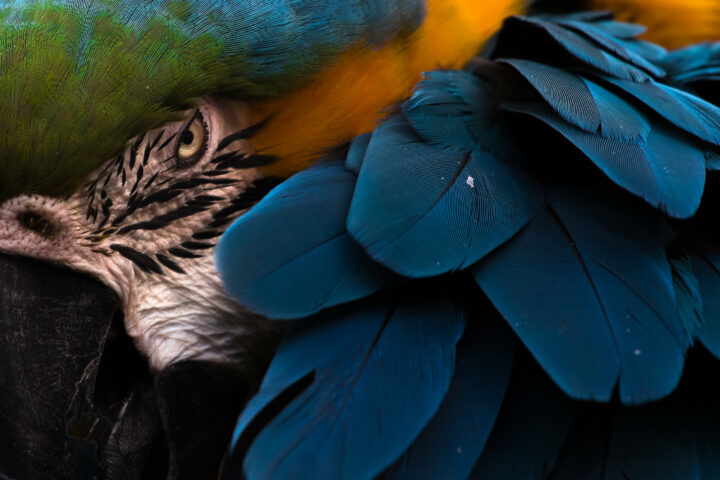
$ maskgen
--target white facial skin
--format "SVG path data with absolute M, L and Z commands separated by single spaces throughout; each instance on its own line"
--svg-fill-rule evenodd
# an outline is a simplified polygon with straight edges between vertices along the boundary
M 131 141 L 123 154 L 101 166 L 77 192 L 65 200 L 32 195 L 16 197 L 0 205 L 0 251 L 56 263 L 90 274 L 112 288 L 122 300 L 126 330 L 154 369 L 161 369 L 177 361 L 189 359 L 232 364 L 242 369 L 253 370 L 257 359 L 268 356 L 275 344 L 278 328 L 273 322 L 249 313 L 225 294 L 213 262 L 214 246 L 218 238 L 234 219 L 259 200 L 275 183 L 274 179 L 262 178 L 257 166 L 273 160 L 255 154 L 248 139 L 252 132 L 247 104 L 220 98 L 205 98 L 197 108 L 187 112 L 184 120 L 149 132 Z

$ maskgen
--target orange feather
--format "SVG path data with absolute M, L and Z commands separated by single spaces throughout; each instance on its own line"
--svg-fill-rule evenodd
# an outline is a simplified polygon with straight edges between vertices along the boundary
M 618 19 L 648 26 L 648 31 L 644 38 L 669 48 L 675 48 L 702 41 L 720 40 L 720 0 L 590 0 L 590 5 L 593 9 L 612 10 Z
M 286 177 L 309 166 L 324 150 L 350 139 L 356 135 L 372 130 L 391 106 L 408 96 L 412 88 L 421 78 L 422 72 L 440 68 L 461 68 L 499 28 L 504 18 L 510 15 L 524 13 L 525 0 L 428 0 L 426 17 L 422 25 L 410 35 L 399 36 L 380 49 L 356 48 L 350 51 L 339 61 L 318 74 L 312 83 L 288 96 L 277 101 L 253 106 L 255 121 L 270 118 L 269 122 L 252 140 L 258 152 L 280 156 L 283 160 L 266 170 L 268 174 Z

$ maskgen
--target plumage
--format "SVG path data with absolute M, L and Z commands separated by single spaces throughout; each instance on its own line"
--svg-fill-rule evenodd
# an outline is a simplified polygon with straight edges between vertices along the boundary
M 702 478 L 717 467 L 713 459 L 719 445 L 710 432 L 691 421 L 662 422 L 676 408 L 688 412 L 685 356 L 697 340 L 712 350 L 717 339 L 710 319 L 717 273 L 711 263 L 699 263 L 697 249 L 688 248 L 685 227 L 702 204 L 707 172 L 716 162 L 719 126 L 716 107 L 671 83 L 661 67 L 664 50 L 632 39 L 641 29 L 611 22 L 604 13 L 561 18 L 509 19 L 486 59 L 473 63 L 466 72 L 440 71 L 427 73 L 407 101 L 371 133 L 352 140 L 346 153 L 346 231 L 369 258 L 397 274 L 397 280 L 377 287 L 380 292 L 320 313 L 326 334 L 346 319 L 345 308 L 359 313 L 389 298 L 401 298 L 418 285 L 414 302 L 426 302 L 428 285 L 449 285 L 455 292 L 486 296 L 492 304 L 469 309 L 469 321 L 491 320 L 499 313 L 523 345 L 514 350 L 494 332 L 493 322 L 470 325 L 458 346 L 456 367 L 444 400 L 405 437 L 385 446 L 387 456 L 377 463 L 375 446 L 357 446 L 365 465 L 382 478 L 580 478 L 643 480 L 666 470 L 672 477 Z M 315 451 L 324 428 L 307 422 L 308 412 L 324 408 L 311 392 L 322 384 L 315 375 L 293 401 L 282 393 L 302 375 L 299 371 L 278 381 L 274 367 L 239 423 L 239 440 L 231 454 L 231 463 L 251 478 L 316 472 L 301 453 Z M 303 283 L 318 284 L 323 267 L 288 270 L 290 282 L 275 282 L 256 308 L 283 305 Z M 371 473 L 352 464 L 341 468 L 319 451 L 328 469 L 317 475 L 367 478 Z M 224 256 L 238 255 L 241 234 L 251 239 L 250 230 L 239 228 L 227 237 Z M 263 211 L 275 201 L 272 194 L 251 211 L 252 221 L 275 225 Z M 279 242 L 266 235 L 253 252 L 270 259 Z M 230 269 L 240 282 L 253 282 L 252 272 Z M 395 412 L 403 403 L 385 397 L 382 408 Z M 267 453 L 273 446 L 289 444 L 294 453 Z M 340 163 L 318 166 L 343 176 Z M 285 224 L 298 214 L 291 208 L 283 208 Z M 294 433 L 298 422 L 307 425 L 301 437 Z M 289 179 L 290 186 L 302 183 L 303 175 Z M 668 457 L 654 465 L 655 451 Z M 308 184 L 301 190 L 311 196 L 316 190 Z M 348 412 L 348 422 L 366 417 Z M 317 181 L 317 190 L 331 190 Z M 278 358 L 288 361 L 282 347 Z M 693 440 L 693 432 L 708 438 Z M 643 435 L 654 437 L 644 446 Z
M 516 172 L 493 154 L 476 147 L 472 152 L 462 153 L 447 152 L 422 142 L 400 115 L 388 120 L 373 133 L 358 179 L 348 217 L 348 231 L 366 250 L 372 258 L 396 272 L 409 277 L 432 276 L 464 268 L 474 263 L 513 235 L 526 224 L 539 204 L 538 188 L 521 172 Z
M 419 299 L 414 296 L 399 296 L 327 312 L 294 324 L 279 347 L 258 394 L 251 400 L 238 422 L 227 468 L 238 476 L 242 468 L 247 479 L 264 478 L 371 478 L 381 472 L 406 449 L 436 412 L 449 387 L 455 363 L 455 346 L 465 327 L 465 312 L 447 294 L 437 293 Z M 304 386 L 281 405 L 272 405 L 273 398 L 302 381 Z M 277 417 L 269 416 L 279 409 Z
M 344 227 L 355 182 L 355 175 L 347 171 L 342 164 L 330 163 L 311 168 L 293 177 L 268 195 L 262 205 L 243 216 L 223 236 L 215 252 L 216 260 L 228 292 L 241 303 L 272 318 L 297 318 L 311 315 L 322 309 L 364 297 L 380 289 L 392 277 L 387 271 L 372 261 L 350 236 Z M 309 274 L 314 280 L 307 281 Z
M 555 188 L 547 194 L 547 210 L 536 216 L 526 229 L 474 269 L 478 283 L 538 361 L 563 390 L 575 398 L 609 401 L 617 383 L 622 402 L 637 404 L 663 397 L 672 391 L 680 378 L 687 342 L 682 323 L 676 313 L 671 269 L 665 257 L 665 249 L 672 237 L 661 219 L 609 191 L 575 191 Z
M 254 101 L 258 121 L 273 117 L 268 129 L 256 138 L 258 148 L 287 159 L 272 172 L 285 177 L 310 165 L 321 149 L 371 129 L 382 109 L 405 96 L 422 71 L 445 61 L 448 67 L 460 67 L 495 30 L 505 15 L 523 12 L 517 0 L 503 0 L 490 8 L 475 6 L 465 0 L 397 1 L 350 0 L 345 2 L 266 0 L 255 2 L 225 2 L 213 0 L 194 2 L 155 0 L 140 5 L 130 1 L 28 1 L 3 3 L 3 20 L 0 95 L 5 99 L 0 120 L 14 133 L 0 140 L 3 153 L 0 163 L 0 182 L 6 197 L 28 191 L 61 195 L 69 193 L 102 162 L 121 151 L 127 139 L 176 118 L 177 112 L 196 103 L 199 96 L 218 93 Z M 327 117 L 331 107 L 345 112 L 341 128 L 337 117 Z M 363 84 L 362 106 L 351 91 Z M 436 45 L 437 33 L 445 32 L 447 42 Z M 299 125 L 306 134 L 296 134 Z M 269 101 L 282 96 L 282 102 Z
M 620 79 L 608 78 L 608 82 L 622 89 L 658 113 L 665 119 L 677 127 L 698 138 L 715 146 L 720 145 L 720 139 L 717 132 L 720 125 L 720 109 L 706 101 L 696 96 L 667 85 L 658 84 L 654 82 L 639 84 L 627 82 Z
M 720 23 L 720 6 L 713 0 L 689 0 L 685 1 L 669 0 L 587 0 L 584 4 L 586 8 L 612 11 L 619 21 L 628 21 L 647 26 L 647 32 L 643 38 L 669 48 L 675 48 L 698 42 L 720 40 L 718 33 L 718 27 Z
M 720 59 L 720 44 L 716 43 L 701 43 L 671 52 L 660 61 L 666 70 L 669 76 L 674 82 L 685 85 L 690 85 L 697 82 L 717 80 L 720 70 L 720 64 L 717 63 Z
M 696 279 L 701 297 L 702 314 L 705 324 L 701 332 L 699 339 L 708 350 L 720 359 L 720 257 L 715 247 L 701 246 L 691 255 L 692 269 Z
M 607 44 L 611 45 L 612 49 L 598 47 L 594 40 L 590 39 L 559 23 L 539 18 L 521 17 L 512 17 L 505 22 L 504 28 L 501 32 L 495 56 L 499 58 L 523 58 L 530 53 L 546 51 L 544 58 L 549 58 L 556 62 L 568 57 L 587 66 L 613 76 L 635 82 L 643 82 L 662 72 L 657 67 L 645 61 L 637 62 L 640 57 L 633 57 L 629 61 L 619 57 L 615 52 L 622 47 L 614 45 L 612 40 L 608 39 Z
M 467 478 L 484 447 L 492 429 L 503 401 L 510 377 L 514 352 L 514 340 L 497 318 L 485 316 L 469 322 L 463 337 L 457 345 L 455 370 L 448 392 L 434 417 L 406 452 L 383 476 L 383 480 L 455 478 Z
M 309 166 L 319 158 L 327 147 L 350 140 L 354 136 L 371 131 L 387 114 L 392 105 L 405 99 L 424 72 L 439 68 L 460 69 L 496 33 L 504 18 L 513 14 L 521 14 L 527 11 L 529 0 L 498 0 L 482 3 L 465 0 L 426 0 L 424 22 L 414 31 L 400 30 L 404 34 L 378 48 L 367 48 L 361 45 L 348 51 L 338 62 L 329 65 L 314 77 L 307 86 L 277 100 L 255 104 L 254 113 L 256 121 L 270 118 L 268 126 L 253 140 L 258 149 L 280 156 L 284 161 L 267 170 L 269 174 L 286 177 Z
M 654 206 L 674 217 L 683 218 L 691 217 L 699 207 L 705 183 L 705 153 L 681 136 L 658 123 L 650 133 L 647 140 L 624 141 L 599 135 L 589 134 L 565 122 L 556 116 L 549 113 L 549 109 L 543 105 L 533 104 L 507 106 L 508 110 L 530 115 L 544 122 L 566 138 L 612 180 L 620 186 L 641 197 Z
M 513 368 L 513 376 L 495 426 L 487 445 L 468 478 L 472 480 L 499 479 L 517 480 L 546 478 L 549 471 L 561 452 L 575 415 L 577 403 L 570 400 L 549 380 L 542 370 L 519 353 Z
M 603 137 L 627 141 L 637 140 L 645 142 L 652 128 L 648 120 L 637 108 L 590 79 L 563 70 L 527 60 L 509 59 L 501 61 L 520 73 L 538 92 L 553 110 L 566 121 L 577 127 L 594 134 L 599 133 Z

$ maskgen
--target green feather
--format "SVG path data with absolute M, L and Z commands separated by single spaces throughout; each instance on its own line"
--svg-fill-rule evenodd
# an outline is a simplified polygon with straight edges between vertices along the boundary
M 70 194 L 96 167 L 121 151 L 130 138 L 175 119 L 179 111 L 190 107 L 197 98 L 208 93 L 221 93 L 248 100 L 275 97 L 306 83 L 313 73 L 358 42 L 370 43 L 372 29 L 418 25 L 411 14 L 406 22 L 397 22 L 396 15 L 373 19 L 361 17 L 369 0 L 262 0 L 257 2 L 208 0 L 192 2 L 182 0 L 138 2 L 107 0 L 63 0 L 56 2 L 26 2 L 0 3 L 0 178 L 0 198 L 31 192 L 56 195 Z M 411 6 L 405 9 L 414 14 L 417 1 L 385 0 Z M 387 39 L 375 33 L 379 43 Z

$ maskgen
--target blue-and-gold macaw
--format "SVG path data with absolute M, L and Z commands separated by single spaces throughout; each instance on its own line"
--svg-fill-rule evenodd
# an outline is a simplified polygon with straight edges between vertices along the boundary
M 720 331 L 715 305 L 720 277 L 713 225 L 714 171 L 720 166 L 720 110 L 714 105 L 719 49 L 709 43 L 671 52 L 642 38 L 673 47 L 715 38 L 718 7 L 699 0 L 492 1 L 438 0 L 76 1 L 19 1 L 0 3 L 0 449 L 0 478 L 237 478 L 720 479 L 719 414 L 712 384 L 719 371 Z M 609 13 L 577 13 L 610 8 L 620 19 L 648 25 L 615 22 Z

